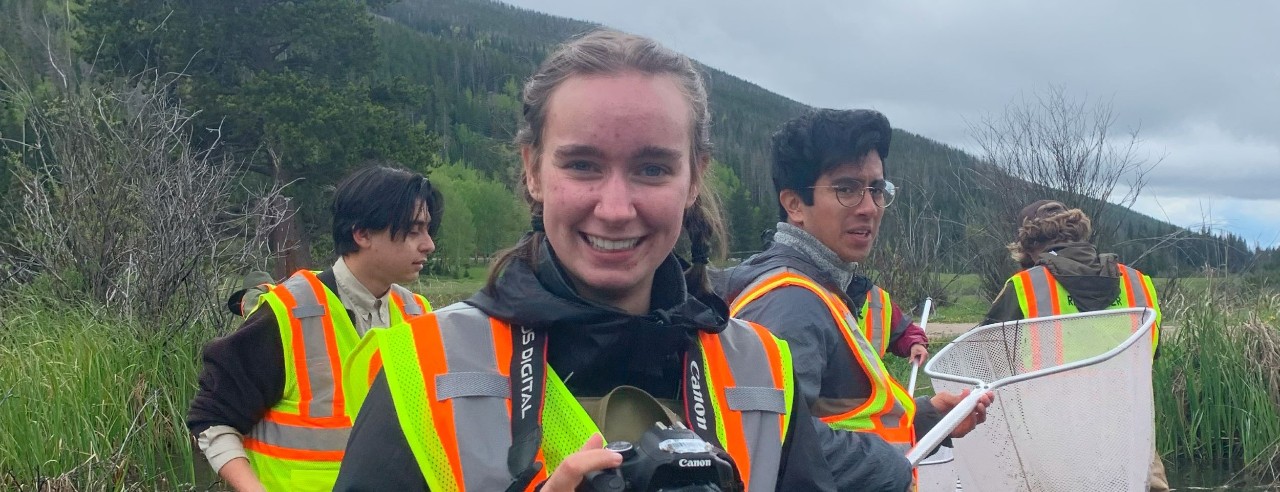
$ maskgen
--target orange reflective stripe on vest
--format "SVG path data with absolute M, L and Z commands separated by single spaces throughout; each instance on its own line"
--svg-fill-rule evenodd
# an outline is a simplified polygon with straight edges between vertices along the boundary
M 513 353 L 512 342 L 510 334 L 510 325 L 495 318 L 489 318 L 489 329 L 493 346 L 495 368 L 500 376 L 509 380 L 510 376 L 510 365 L 501 361 L 511 361 Z M 535 462 L 544 464 L 530 482 L 524 490 L 528 492 L 534 492 L 542 482 L 548 478 L 547 459 L 543 447 L 539 447 L 534 458 Z M 507 407 L 508 420 L 510 417 L 511 403 L 508 398 Z
M 342 459 L 349 431 L 349 427 L 327 428 L 319 428 L 264 419 L 254 426 L 254 438 L 245 438 L 245 448 L 264 454 L 287 459 L 306 461 L 338 461 Z
M 414 338 L 419 367 L 421 367 L 424 374 L 443 374 L 448 372 L 448 362 L 446 358 L 438 324 L 435 317 L 428 317 L 421 323 L 414 323 L 420 332 L 415 334 Z M 442 398 L 433 379 L 428 381 L 426 405 L 430 408 L 430 419 L 428 424 L 438 429 L 456 429 L 455 421 L 454 400 L 450 398 Z M 466 477 L 463 473 L 461 454 L 455 432 L 439 432 L 445 458 L 455 477 L 459 477 L 458 483 L 465 483 Z
M 1034 269 L 1026 270 L 1015 275 L 1021 290 L 1030 294 L 1020 297 L 1023 301 L 1024 316 L 1028 318 L 1051 316 L 1062 314 L 1063 307 L 1059 293 L 1059 286 L 1047 269 L 1040 267 L 1038 271 Z M 1058 341 L 1062 339 L 1061 326 L 1055 323 L 1053 335 L 1042 332 L 1043 327 L 1038 326 L 1028 329 L 1032 367 L 1039 368 L 1063 363 L 1063 354 Z
M 757 486 L 760 490 L 774 490 L 777 465 L 781 458 L 782 444 L 786 430 L 788 411 L 784 368 L 777 341 L 768 331 L 751 322 L 748 330 L 730 330 L 717 334 L 702 332 L 699 337 L 717 398 L 712 399 L 718 422 L 724 429 L 722 444 L 735 461 L 747 490 Z M 779 437 L 775 439 L 757 437 L 747 438 L 747 428 Z M 768 466 L 760 467 L 756 459 L 766 460 Z
M 785 392 L 789 386 L 788 382 L 794 376 L 786 369 L 791 366 L 788 349 L 785 362 L 778 339 L 771 334 L 765 327 L 755 323 L 747 322 L 761 342 L 769 365 L 772 387 L 777 390 Z M 784 411 L 782 424 L 779 430 L 780 442 L 785 439 L 787 425 L 791 411 Z M 789 405 L 792 400 L 791 395 L 782 394 L 784 405 Z M 737 406 L 734 402 L 729 403 L 731 408 Z
M 1159 340 L 1160 316 L 1154 290 L 1149 278 L 1137 270 L 1122 264 L 1118 266 L 1121 274 L 1122 290 L 1126 290 L 1126 297 L 1129 307 L 1149 307 L 1156 310 L 1156 320 L 1151 329 L 1152 344 L 1153 352 L 1158 345 Z
M 341 361 L 332 319 L 329 314 L 333 310 L 328 306 L 326 289 L 318 278 L 309 271 L 302 276 L 307 280 L 314 298 L 312 305 L 317 308 L 312 311 L 303 311 L 302 305 L 294 309 L 295 335 L 301 330 L 305 351 L 302 360 L 305 364 L 308 381 L 313 388 L 309 388 L 310 402 L 305 399 L 300 407 L 302 417 L 331 417 L 348 426 L 351 422 L 344 414 L 345 405 L 342 387 Z M 315 356 L 323 353 L 328 360 L 317 363 L 311 363 Z M 322 391 L 330 387 L 332 391 Z
M 1148 307 L 1153 305 L 1153 294 L 1144 280 L 1142 274 L 1136 270 L 1120 264 L 1121 279 L 1124 284 L 1126 297 L 1129 306 L 1138 307 L 1136 306 Z M 1141 293 L 1141 297 L 1137 296 Z

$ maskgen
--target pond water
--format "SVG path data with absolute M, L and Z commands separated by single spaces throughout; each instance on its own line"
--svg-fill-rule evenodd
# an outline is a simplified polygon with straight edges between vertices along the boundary
M 1199 468 L 1193 465 L 1189 466 L 1166 463 L 1166 471 L 1172 488 L 1176 490 L 1280 490 L 1280 483 L 1271 483 L 1264 481 L 1235 479 L 1238 470 L 1207 468 Z

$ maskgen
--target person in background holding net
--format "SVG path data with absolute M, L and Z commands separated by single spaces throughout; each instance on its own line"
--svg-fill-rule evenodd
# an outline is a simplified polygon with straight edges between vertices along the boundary
M 895 186 L 885 178 L 892 131 L 887 117 L 878 111 L 820 109 L 786 122 L 772 138 L 772 176 L 779 199 L 779 222 L 768 249 L 720 275 L 719 292 L 731 303 L 730 314 L 763 325 L 791 346 L 800 390 L 812 410 L 822 437 L 823 453 L 834 470 L 862 470 L 837 476 L 840 490 L 875 490 L 886 487 L 896 475 L 885 471 L 911 469 L 907 461 L 884 456 L 903 455 L 968 393 L 943 393 L 914 400 L 888 372 L 881 358 L 887 350 L 923 361 L 928 355 L 923 331 L 890 303 L 889 295 L 861 274 L 860 262 L 865 262 L 877 237 L 885 209 L 893 201 Z M 988 396 L 950 436 L 960 438 L 984 420 Z M 875 433 L 899 453 L 881 453 L 884 443 L 866 436 Z
M 1152 330 L 1152 352 L 1158 357 L 1160 315 L 1156 293 L 1150 278 L 1136 269 L 1120 263 L 1115 254 L 1100 254 L 1090 241 L 1092 233 L 1090 218 L 1081 209 L 1071 209 L 1057 200 L 1039 200 L 1025 207 L 1018 216 L 1016 239 L 1006 247 L 1023 270 L 1009 279 L 995 300 L 981 325 L 1063 314 L 1135 307 L 1148 307 L 1156 310 L 1156 320 Z M 1153 447 L 1149 483 L 1150 491 L 1169 491 L 1161 456 Z

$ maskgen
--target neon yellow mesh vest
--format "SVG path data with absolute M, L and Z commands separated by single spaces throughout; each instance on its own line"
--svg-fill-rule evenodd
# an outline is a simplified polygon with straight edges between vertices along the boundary
M 343 359 L 354 350 L 360 338 L 335 293 L 326 288 L 313 271 L 301 270 L 260 297 L 258 307 L 268 306 L 278 320 L 284 357 L 285 388 L 281 399 L 244 438 L 244 446 L 249 461 L 259 479 L 268 490 L 331 490 L 334 485 L 345 445 L 355 413 L 347 413 L 343 380 L 344 368 Z M 406 318 L 421 315 L 429 306 L 424 299 L 399 286 L 393 286 L 392 304 L 389 308 L 392 322 L 399 323 Z M 413 299 L 411 304 L 405 305 L 404 299 Z

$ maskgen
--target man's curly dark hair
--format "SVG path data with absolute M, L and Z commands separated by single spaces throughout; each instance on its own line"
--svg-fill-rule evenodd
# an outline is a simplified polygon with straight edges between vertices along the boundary
M 850 110 L 818 109 L 787 122 L 772 137 L 772 177 L 776 194 L 787 189 L 796 191 L 806 205 L 812 205 L 814 198 L 812 187 L 824 172 L 848 163 L 860 163 L 874 149 L 882 160 L 888 157 L 892 132 L 888 119 L 880 112 L 866 109 Z M 788 218 L 785 209 L 779 203 L 779 220 L 784 221 Z

